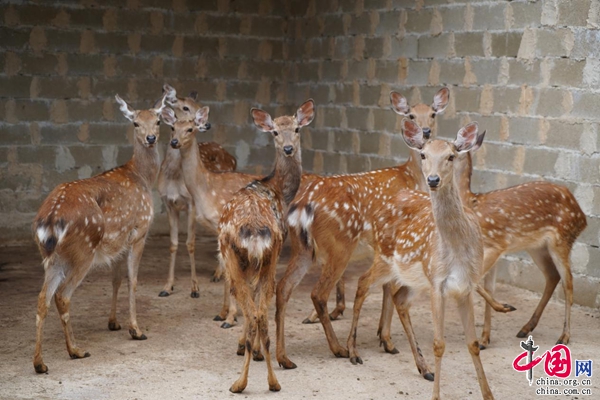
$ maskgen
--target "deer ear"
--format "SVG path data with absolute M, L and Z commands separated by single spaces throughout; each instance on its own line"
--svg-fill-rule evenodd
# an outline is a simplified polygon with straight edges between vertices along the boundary
M 297 121 L 299 128 L 306 126 L 311 123 L 314 118 L 315 113 L 314 110 L 314 101 L 311 99 L 309 99 L 299 107 L 296 113 L 295 117 Z
M 164 122 L 168 125 L 172 127 L 177 121 L 177 119 L 175 113 L 171 108 L 166 107 L 161 111 L 161 116 Z
M 472 122 L 461 128 L 457 134 L 457 138 L 454 142 L 454 145 L 458 152 L 461 153 L 467 152 L 473 149 L 476 145 L 479 139 L 478 134 L 478 125 L 476 122 Z M 484 140 L 481 138 L 481 142 Z
M 474 146 L 472 147 L 470 151 L 473 152 L 475 152 L 482 146 L 486 132 L 487 131 L 483 131 L 483 132 L 477 135 L 477 140 Z
M 163 84 L 163 92 L 166 96 L 166 102 L 171 106 L 178 102 L 177 101 L 176 93 L 176 89 L 171 86 L 167 84 Z
M 165 94 L 163 94 L 162 98 L 158 101 L 155 103 L 153 111 L 158 115 L 160 115 L 162 111 L 165 107 L 166 105 L 165 103 L 167 95 Z
M 420 150 L 422 149 L 425 143 L 425 140 L 423 136 L 423 132 L 421 128 L 414 122 L 408 118 L 404 118 L 401 123 L 402 131 L 402 135 L 404 140 L 409 147 L 413 149 Z
M 207 124 L 208 120 L 209 112 L 209 108 L 208 106 L 204 106 L 197 110 L 194 121 L 196 125 L 200 127 L 204 127 Z
M 393 91 L 390 94 L 390 99 L 393 109 L 397 114 L 405 116 L 409 114 L 410 110 L 410 107 L 405 97 L 397 92 Z
M 434 99 L 431 107 L 437 114 L 441 114 L 445 110 L 449 103 L 450 92 L 448 88 L 444 87 L 437 92 L 434 96 Z
M 115 98 L 120 107 L 120 109 L 124 116 L 128 119 L 133 122 L 133 121 L 135 117 L 135 113 L 133 109 L 117 94 Z
M 263 110 L 255 108 L 251 108 L 251 114 L 253 118 L 254 124 L 260 129 L 265 132 L 271 132 L 275 130 L 274 124 L 270 114 Z
M 189 97 L 191 98 L 195 101 L 197 101 L 198 96 L 198 92 L 196 91 L 191 91 Z

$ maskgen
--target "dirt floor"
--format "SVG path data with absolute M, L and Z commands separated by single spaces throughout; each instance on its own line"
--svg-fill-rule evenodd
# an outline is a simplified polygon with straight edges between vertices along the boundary
M 66 351 L 62 329 L 54 306 L 49 313 L 45 327 L 44 359 L 49 368 L 49 374 L 38 375 L 34 372 L 32 361 L 35 339 L 36 300 L 43 278 L 40 256 L 33 245 L 0 248 L 0 399 L 162 399 L 270 398 L 291 399 L 318 398 L 371 399 L 393 398 L 426 399 L 431 397 L 432 383 L 419 377 L 399 320 L 394 316 L 393 339 L 401 354 L 391 355 L 383 352 L 376 335 L 382 291 L 376 291 L 365 301 L 358 332 L 358 345 L 365 365 L 354 366 L 346 359 L 335 358 L 330 352 L 320 324 L 305 325 L 300 322 L 313 310 L 309 292 L 320 271 L 312 269 L 292 297 L 287 312 L 287 352 L 299 368 L 285 371 L 273 363 L 283 391 L 274 394 L 268 391 L 265 362 L 251 364 L 248 388 L 240 395 L 231 394 L 228 389 L 240 372 L 242 360 L 235 352 L 241 325 L 225 330 L 212 320 L 221 307 L 222 284 L 208 282 L 215 266 L 216 239 L 200 236 L 197 255 L 201 294 L 197 300 L 190 297 L 188 264 L 184 245 L 180 246 L 175 291 L 170 297 L 157 297 L 166 280 L 168 261 L 168 238 L 158 237 L 148 241 L 140 269 L 137 301 L 138 321 L 149 340 L 139 342 L 131 339 L 126 329 L 114 332 L 107 330 L 111 291 L 109 270 L 96 270 L 91 273 L 73 296 L 71 313 L 77 344 L 92 354 L 88 359 L 71 360 Z M 516 333 L 529 318 L 539 299 L 538 294 L 499 284 L 496 298 L 516 306 L 518 310 L 508 315 L 495 315 L 491 347 L 480 353 L 495 399 L 533 399 L 538 385 L 529 386 L 524 372 L 513 371 L 512 361 L 521 351 Z M 477 399 L 481 397 L 455 305 L 449 301 L 446 317 L 446 352 L 443 363 L 442 394 L 444 399 Z M 600 311 L 574 306 L 572 314 L 572 337 L 570 345 L 573 360 L 592 359 L 596 368 L 600 365 Z M 553 345 L 562 330 L 564 305 L 552 300 L 533 335 L 539 355 Z M 412 307 L 412 321 L 425 358 L 433 369 L 431 316 L 427 294 L 422 294 Z M 347 308 L 344 318 L 333 323 L 341 342 L 345 343 L 349 329 L 352 304 L 357 278 L 368 265 L 368 259 L 352 261 L 348 271 Z M 119 322 L 126 327 L 128 315 L 125 281 L 119 298 Z M 600 377 L 592 376 L 591 396 L 549 396 L 545 398 L 600 398 Z M 274 309 L 270 309 L 270 339 L 275 343 Z M 482 320 L 483 302 L 476 298 L 477 322 Z M 534 378 L 545 376 L 542 362 L 534 371 Z M 287 253 L 280 260 L 279 275 L 284 271 Z

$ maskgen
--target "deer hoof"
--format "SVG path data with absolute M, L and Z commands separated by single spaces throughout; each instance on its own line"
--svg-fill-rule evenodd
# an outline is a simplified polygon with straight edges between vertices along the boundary
M 429 373 L 429 372 L 427 373 L 423 376 L 426 380 L 431 381 L 433 382 L 434 380 L 434 373 Z
M 350 362 L 354 365 L 361 364 L 362 366 L 363 362 L 363 359 L 362 361 L 361 357 L 356 356 L 358 357 L 352 357 L 350 358 Z
M 113 331 L 117 331 L 121 329 L 121 325 L 119 323 L 115 322 L 109 322 L 108 326 L 109 330 Z
M 516 337 L 520 338 L 524 338 L 527 337 L 527 336 L 529 332 L 522 330 L 517 333 Z
M 225 322 L 219 326 L 224 329 L 228 329 L 232 327 L 234 325 L 229 324 L 231 323 Z
M 516 308 L 511 305 L 507 304 L 503 304 L 503 307 L 508 310 L 505 312 L 511 312 L 516 310 Z
M 264 361 L 264 357 L 262 353 L 260 352 L 253 352 L 253 360 L 257 362 L 259 362 Z
M 281 387 L 279 383 L 277 383 L 273 385 L 269 385 L 269 390 L 275 392 L 277 392 L 281 390 Z
M 312 324 L 317 322 L 315 321 L 314 321 L 309 318 L 305 318 L 302 322 L 302 324 Z
M 286 361 L 278 362 L 279 366 L 285 369 L 296 369 L 297 367 L 297 365 L 289 360 L 284 360 Z
M 48 367 L 43 363 L 35 365 L 34 364 L 34 368 L 36 372 L 36 373 L 40 374 L 43 373 L 47 373 L 48 371 Z
M 134 329 L 130 329 L 129 332 L 133 340 L 146 340 L 147 338 L 145 334 L 138 335 L 136 330 Z
M 485 350 L 487 347 L 487 345 L 481 344 L 479 346 L 480 351 L 481 350 Z
M 160 292 L 158 296 L 161 297 L 167 297 L 171 294 L 167 291 L 164 290 Z
M 399 350 L 397 348 L 393 347 L 390 349 L 386 348 L 388 347 L 384 345 L 384 351 L 389 354 L 398 354 L 399 352 Z
M 239 356 L 244 356 L 245 354 L 245 345 L 238 345 L 238 348 L 236 354 Z
M 191 293 L 191 297 L 194 298 L 199 298 L 200 296 L 198 291 L 192 291 Z

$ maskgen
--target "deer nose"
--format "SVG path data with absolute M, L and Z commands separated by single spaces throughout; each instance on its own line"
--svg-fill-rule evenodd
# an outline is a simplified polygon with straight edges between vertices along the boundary
M 148 143 L 150 144 L 154 144 L 156 141 L 156 137 L 155 135 L 151 135 L 146 137 Z
M 178 147 L 179 143 L 177 139 L 172 139 L 174 140 L 171 140 L 170 144 L 173 149 L 174 147 L 174 149 Z
M 208 130 L 211 128 L 211 124 L 210 123 L 206 123 L 205 125 L 205 129 Z
M 431 134 L 431 129 L 429 128 L 423 128 L 422 131 L 423 131 L 424 137 L 425 139 L 429 139 Z
M 293 146 L 291 146 L 287 145 L 289 146 L 284 146 L 283 149 L 286 155 L 291 155 L 293 151 Z
M 437 188 L 440 182 L 440 177 L 437 175 L 433 175 L 435 176 L 430 176 L 427 178 L 427 182 L 430 188 Z

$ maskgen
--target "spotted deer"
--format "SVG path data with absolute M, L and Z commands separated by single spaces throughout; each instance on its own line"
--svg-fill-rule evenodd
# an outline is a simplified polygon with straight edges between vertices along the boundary
M 272 133 L 274 139 L 276 155 L 274 168 L 270 175 L 260 180 L 256 180 L 235 194 L 225 206 L 219 224 L 219 243 L 220 255 L 226 270 L 226 275 L 231 284 L 231 291 L 243 312 L 244 318 L 244 331 L 240 338 L 238 348 L 245 348 L 244 365 L 239 379 L 231 386 L 230 392 L 241 393 L 247 385 L 249 365 L 252 354 L 259 355 L 262 344 L 267 362 L 269 390 L 278 392 L 281 388 L 273 371 L 270 354 L 270 340 L 268 334 L 268 307 L 274 292 L 276 266 L 287 230 L 285 219 L 287 207 L 294 197 L 300 185 L 302 172 L 300 138 L 299 131 L 314 119 L 314 101 L 308 100 L 299 108 L 294 116 L 282 116 L 274 119 L 265 111 L 256 108 L 251 111 L 254 122 L 262 131 Z
M 194 204 L 191 196 L 185 185 L 182 172 L 182 163 L 179 150 L 175 149 L 168 145 L 158 176 L 158 190 L 167 211 L 170 229 L 170 256 L 168 280 L 159 295 L 161 297 L 169 296 L 174 289 L 175 269 L 176 257 L 179 239 L 179 215 L 181 211 L 187 212 L 187 239 L 186 244 L 190 260 L 191 276 L 191 298 L 199 298 L 199 290 L 195 264 L 195 213 Z M 236 171 L 236 159 L 217 143 L 213 142 L 199 142 L 198 147 L 201 163 L 210 171 Z M 166 103 L 173 108 L 178 119 L 183 120 L 193 120 L 196 113 L 201 107 L 197 102 L 197 92 L 192 92 L 189 97 L 178 97 L 175 89 L 166 83 L 163 87 L 163 92 L 166 96 Z M 203 126 L 197 129 L 202 132 L 211 128 L 208 122 Z M 217 272 L 216 279 L 221 276 Z
M 200 157 L 197 144 L 196 133 L 205 127 L 208 120 L 209 107 L 205 106 L 197 110 L 193 120 L 179 120 L 176 116 L 174 111 L 168 107 L 163 110 L 162 115 L 163 121 L 172 127 L 170 146 L 180 152 L 183 180 L 195 206 L 195 220 L 216 235 L 218 232 L 218 223 L 225 204 L 232 198 L 233 194 L 253 181 L 259 178 L 259 176 L 236 172 L 222 171 L 212 171 L 206 168 Z M 236 310 L 235 304 L 230 298 L 229 284 L 225 281 L 224 294 L 224 303 L 221 312 L 215 317 L 215 321 L 223 321 L 222 328 L 228 328 L 234 325 Z M 223 268 L 222 264 L 219 268 Z
M 117 296 L 121 281 L 120 266 L 112 263 L 123 254 L 127 254 L 130 317 L 129 332 L 133 339 L 142 340 L 147 339 L 137 324 L 135 295 L 137 286 L 138 269 L 148 231 L 153 218 L 152 188 L 156 179 L 160 163 L 157 145 L 159 134 L 160 114 L 164 106 L 164 95 L 157 109 L 134 110 L 117 95 L 116 99 L 124 116 L 134 124 L 133 145 L 133 157 L 124 165 L 90 178 L 59 185 L 48 196 L 39 209 L 32 226 L 35 241 L 43 258 L 45 277 L 38 299 L 36 323 L 37 335 L 33 364 L 36 372 L 44 373 L 49 371 L 42 358 L 43 326 L 50 302 L 54 299 L 64 331 L 68 354 L 74 359 L 87 357 L 91 354 L 75 345 L 69 312 L 71 296 L 93 266 L 112 265 L 113 275 L 113 293 L 108 327 L 111 331 L 121 329 L 116 317 Z
M 410 148 L 421 153 L 423 175 L 429 187 L 429 194 L 412 190 L 402 191 L 383 204 L 378 204 L 378 219 L 373 223 L 374 247 L 375 255 L 371 268 L 360 277 L 356 294 L 351 331 L 348 340 L 350 359 L 354 364 L 362 362 L 356 349 L 357 324 L 362 305 L 371 287 L 392 282 L 391 294 L 399 316 L 407 315 L 412 298 L 422 290 L 429 289 L 433 316 L 435 368 L 433 399 L 440 399 L 441 362 L 445 350 L 444 329 L 445 301 L 451 297 L 457 301 L 468 349 L 475 367 L 483 399 L 493 399 L 479 355 L 480 350 L 475 331 L 473 301 L 473 292 L 482 274 L 483 254 L 483 239 L 477 216 L 473 210 L 462 202 L 458 185 L 453 174 L 455 159 L 461 154 L 468 152 L 476 145 L 478 138 L 477 123 L 471 123 L 460 129 L 453 143 L 441 140 L 425 140 L 422 129 L 411 120 L 402 120 L 402 137 Z M 418 350 L 411 339 L 411 345 L 414 355 Z
M 318 260 L 322 267 L 321 275 L 311 294 L 318 317 L 323 326 L 332 352 L 338 357 L 348 357 L 348 350 L 339 345 L 329 318 L 335 319 L 345 310 L 343 295 L 338 295 L 337 305 L 330 318 L 327 312 L 327 300 L 332 289 L 343 275 L 351 255 L 361 238 L 372 242 L 372 227 L 378 217 L 374 211 L 375 205 L 387 202 L 401 189 L 425 189 L 426 183 L 420 170 L 419 153 L 412 150 L 407 163 L 398 166 L 364 173 L 323 177 L 314 175 L 306 176 L 290 208 L 288 219 L 292 252 L 291 258 L 284 275 L 278 283 L 276 296 L 277 360 L 281 366 L 288 369 L 297 367 L 287 356 L 285 349 L 285 310 L 291 294 L 313 263 Z M 435 94 L 431 107 L 420 103 L 410 108 L 406 99 L 397 92 L 392 92 L 390 98 L 393 110 L 400 115 L 409 117 L 422 126 L 425 138 L 436 133 L 436 116 L 443 112 L 449 101 L 449 89 L 443 88 Z M 391 346 L 386 351 L 398 352 Z M 339 282 L 338 289 L 343 287 L 343 282 Z
M 543 274 L 545 279 L 545 288 L 541 299 L 531 318 L 516 335 L 521 338 L 527 337 L 536 326 L 559 281 L 562 281 L 565 303 L 565 316 L 562 333 L 556 344 L 568 344 L 570 337 L 570 314 L 573 298 L 573 283 L 569 256 L 575 241 L 587 225 L 586 218 L 572 193 L 565 187 L 543 181 L 527 183 L 485 193 L 472 193 L 471 188 L 472 160 L 471 154 L 467 153 L 458 157 L 455 168 L 455 176 L 458 181 L 463 202 L 473 208 L 476 213 L 482 230 L 484 242 L 484 287 L 493 296 L 495 285 L 495 264 L 503 254 L 521 251 L 527 251 Z M 390 342 L 391 306 L 384 300 L 380 329 L 382 339 Z M 486 304 L 483 331 L 480 343 L 481 350 L 490 344 L 491 322 L 490 304 Z M 483 140 L 483 135 L 479 135 L 478 146 Z

